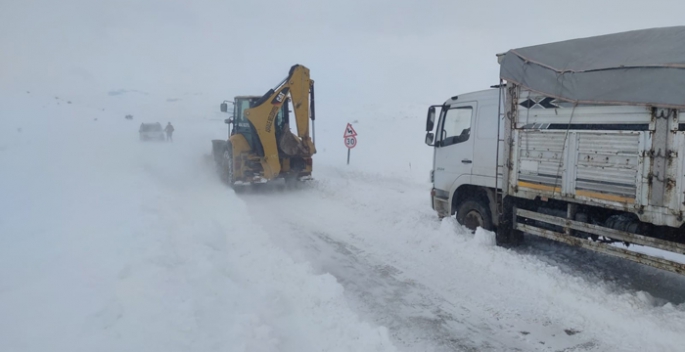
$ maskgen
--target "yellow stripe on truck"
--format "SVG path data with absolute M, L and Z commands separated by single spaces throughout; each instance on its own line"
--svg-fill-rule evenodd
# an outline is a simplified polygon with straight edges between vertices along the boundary
M 627 197 L 618 195 L 610 194 L 603 193 L 584 190 L 576 190 L 576 196 L 615 202 L 621 203 L 634 204 L 636 200 L 632 197 Z M 561 188 L 553 186 L 541 184 L 532 183 L 523 181 L 518 181 L 518 188 L 526 188 L 540 191 L 544 191 L 556 193 L 561 193 Z
M 604 200 L 622 203 L 634 204 L 636 200 L 632 197 L 628 197 L 616 195 L 597 192 L 582 190 L 576 190 L 576 195 L 584 197 Z
M 560 193 L 561 192 L 561 188 L 547 185 L 532 183 L 527 182 L 523 181 L 519 181 L 518 183 L 518 187 L 521 188 L 527 188 L 542 191 L 556 192 Z

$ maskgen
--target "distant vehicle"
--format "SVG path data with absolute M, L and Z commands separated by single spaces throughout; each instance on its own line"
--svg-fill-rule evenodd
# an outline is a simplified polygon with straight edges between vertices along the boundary
M 139 129 L 140 141 L 164 141 L 165 137 L 162 125 L 158 123 L 142 123 Z

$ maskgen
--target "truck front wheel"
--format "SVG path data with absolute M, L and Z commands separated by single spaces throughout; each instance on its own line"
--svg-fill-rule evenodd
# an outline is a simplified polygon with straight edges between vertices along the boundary
M 458 206 L 456 217 L 458 222 L 469 229 L 474 233 L 477 228 L 480 227 L 486 230 L 491 231 L 493 228 L 493 221 L 489 210 L 486 203 L 478 199 L 467 199 Z

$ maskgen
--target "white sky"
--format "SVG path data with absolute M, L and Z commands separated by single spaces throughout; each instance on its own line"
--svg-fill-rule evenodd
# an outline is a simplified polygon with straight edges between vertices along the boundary
M 423 104 L 438 103 L 453 95 L 486 88 L 498 81 L 498 70 L 495 54 L 512 48 L 574 38 L 642 28 L 682 25 L 685 18 L 685 0 L 622 1 L 618 0 L 529 1 L 350 0 L 346 1 L 304 0 L 282 1 L 140 0 L 2 0 L 0 7 L 0 83 L 2 89 L 31 90 L 109 105 L 114 100 L 107 92 L 122 89 L 146 92 L 145 105 L 168 104 L 167 98 L 181 98 L 177 104 L 189 101 L 216 109 L 220 101 L 239 94 L 262 94 L 286 76 L 291 65 L 298 63 L 308 66 L 317 85 L 317 101 L 330 109 L 337 106 L 376 103 L 382 105 Z

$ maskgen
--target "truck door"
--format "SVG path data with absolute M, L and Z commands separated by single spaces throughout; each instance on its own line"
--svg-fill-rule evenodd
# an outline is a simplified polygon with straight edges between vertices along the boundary
M 434 182 L 435 188 L 445 191 L 451 191 L 451 188 L 457 178 L 464 176 L 468 177 L 461 183 L 467 183 L 472 172 L 473 154 L 473 142 L 475 133 L 471 129 L 475 114 L 476 102 L 466 102 L 452 105 L 448 109 L 443 108 L 436 132 L 435 155 L 434 153 L 435 161 Z

